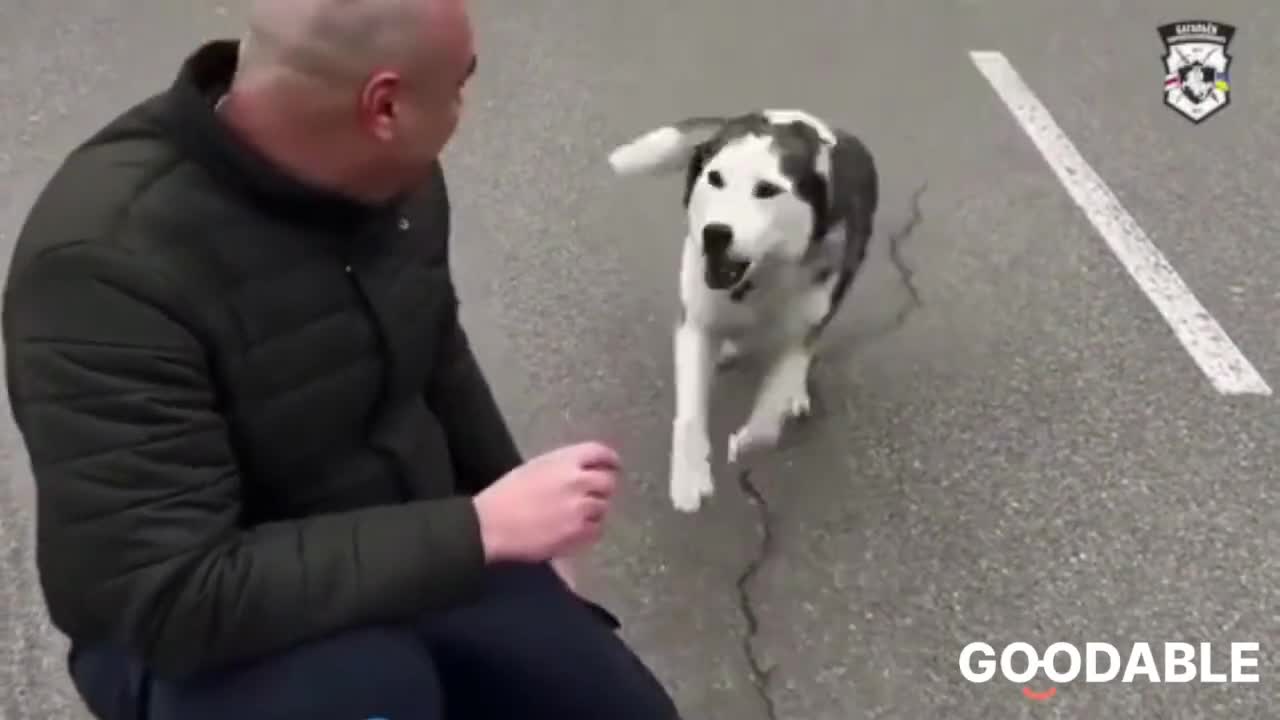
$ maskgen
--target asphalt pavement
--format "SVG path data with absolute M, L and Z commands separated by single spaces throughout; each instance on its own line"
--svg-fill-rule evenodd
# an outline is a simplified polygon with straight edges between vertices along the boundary
M 1277 397 L 1218 394 L 968 57 L 969 50 L 1000 50 L 1214 318 L 1272 387 L 1280 387 L 1280 163 L 1280 6 L 1265 0 L 1139 3 L 1018 1 L 662 0 L 473 0 L 482 57 L 464 128 L 445 157 L 456 209 L 455 263 L 467 326 L 526 452 L 593 437 L 617 443 L 628 466 L 623 495 L 606 542 L 587 558 L 587 589 L 622 617 L 625 634 L 671 689 L 690 720 L 1265 718 L 1280 717 L 1280 511 Z M 603 159 L 614 144 L 684 115 L 734 112 L 761 107 L 805 107 L 861 135 L 876 155 L 884 185 L 871 260 L 836 325 L 815 379 L 816 418 L 788 435 L 782 450 L 745 468 L 717 466 L 717 494 L 694 516 L 672 510 L 665 485 L 672 401 L 670 341 L 681 230 L 678 179 L 614 179 Z M 240 4 L 6 0 L 0 19 L 0 244 L 9 249 L 30 201 L 66 151 L 115 112 L 169 83 L 181 57 L 204 38 L 234 34 Z M 972 684 L 960 674 L 959 653 L 968 642 L 1048 644 L 1210 642 L 1220 664 L 1231 641 L 1260 642 L 1258 684 L 1064 683 L 1048 701 L 1030 700 L 1009 680 Z M 30 476 L 11 423 L 0 436 L 5 478 L 0 484 L 0 717 L 16 720 L 81 717 L 65 679 L 62 643 L 46 624 L 30 559 Z M 1163 106 L 1160 23 L 1205 16 L 1240 28 L 1232 45 L 1232 105 L 1198 126 Z M 719 452 L 749 400 L 751 366 L 726 377 L 714 435 Z

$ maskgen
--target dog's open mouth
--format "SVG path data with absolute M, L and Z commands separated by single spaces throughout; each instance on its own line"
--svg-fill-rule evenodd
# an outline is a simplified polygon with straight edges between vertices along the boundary
M 734 260 L 726 258 L 715 262 L 707 263 L 705 277 L 707 284 L 711 289 L 720 290 L 732 288 L 742 281 L 750 267 L 750 262 L 743 260 Z

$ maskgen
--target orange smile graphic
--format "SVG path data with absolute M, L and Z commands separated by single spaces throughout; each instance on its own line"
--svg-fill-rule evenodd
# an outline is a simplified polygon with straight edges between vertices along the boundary
M 1024 686 L 1022 690 L 1023 695 L 1027 698 L 1034 701 L 1046 701 L 1056 695 L 1056 687 L 1051 687 L 1047 690 L 1038 692 L 1033 690 L 1028 686 Z

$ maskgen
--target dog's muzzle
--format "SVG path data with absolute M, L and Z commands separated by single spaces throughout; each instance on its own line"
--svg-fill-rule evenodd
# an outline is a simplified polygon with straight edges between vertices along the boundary
M 716 290 L 728 290 L 733 288 L 743 281 L 750 267 L 750 262 L 731 259 L 726 256 L 718 258 L 708 258 L 705 273 L 705 281 L 709 288 Z
M 750 261 L 738 259 L 732 256 L 730 249 L 733 239 L 733 231 L 727 224 L 713 223 L 704 227 L 702 234 L 704 255 L 706 259 L 704 277 L 705 281 L 709 288 L 716 290 L 728 290 L 739 284 L 745 277 L 751 265 Z

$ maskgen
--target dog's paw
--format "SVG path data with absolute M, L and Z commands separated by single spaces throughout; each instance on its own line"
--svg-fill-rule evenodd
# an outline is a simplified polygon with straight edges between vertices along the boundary
M 711 497 L 714 489 L 710 463 L 705 461 L 696 466 L 692 464 L 681 467 L 673 467 L 670 482 L 670 496 L 673 507 L 680 512 L 693 513 L 700 509 L 702 499 Z
M 803 391 L 794 394 L 786 400 L 784 411 L 787 420 L 801 420 L 810 416 L 812 409 L 812 405 L 810 397 L 807 391 Z
M 693 473 L 678 475 L 673 475 L 670 490 L 670 495 L 673 507 L 680 512 L 693 513 L 699 511 L 703 498 L 709 498 L 713 493 L 713 484 L 709 467 Z
M 757 421 L 748 423 L 730 435 L 728 439 L 727 458 L 730 463 L 735 463 L 753 452 L 770 449 L 776 446 L 781 432 L 780 423 L 774 422 L 765 423 Z
M 710 444 L 705 434 L 686 424 L 677 423 L 673 437 L 670 482 L 669 486 L 671 500 L 676 510 L 688 513 L 697 512 L 703 499 L 711 496 L 714 491 L 710 460 Z

